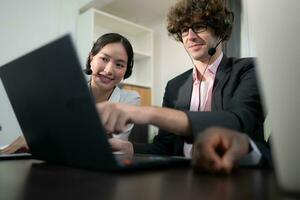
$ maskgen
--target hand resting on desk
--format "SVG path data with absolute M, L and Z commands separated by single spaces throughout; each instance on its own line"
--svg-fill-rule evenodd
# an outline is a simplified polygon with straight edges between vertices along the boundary
M 24 137 L 23 136 L 19 136 L 17 139 L 7 146 L 2 149 L 0 149 L 0 154 L 7 154 L 20 153 L 29 152 L 29 148 Z M 113 151 L 119 151 L 125 154 L 129 155 L 133 155 L 133 147 L 131 143 L 130 142 L 115 138 L 111 138 L 108 140 L 112 147 Z
M 207 171 L 213 173 L 223 172 L 228 173 L 232 170 L 235 164 L 239 159 L 248 154 L 249 150 L 249 139 L 245 134 L 237 132 L 233 130 L 222 128 L 207 128 L 204 132 L 200 134 L 193 146 L 192 166 L 195 171 Z
M 6 147 L 2 149 L 0 149 L 0 154 L 4 154 L 21 153 L 28 152 L 29 150 L 28 146 L 24 137 L 23 136 L 19 136 L 19 137 Z

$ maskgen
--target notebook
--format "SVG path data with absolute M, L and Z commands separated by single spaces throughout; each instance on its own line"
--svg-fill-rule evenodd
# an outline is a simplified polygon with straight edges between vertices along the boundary
M 122 155 L 114 155 L 107 139 L 107 135 L 102 125 L 92 97 L 90 93 L 80 65 L 70 36 L 66 35 L 5 65 L 0 68 L 0 76 L 20 126 L 30 149 L 33 158 L 39 159 L 51 162 L 92 169 L 109 170 L 113 170 L 143 168 L 150 168 L 164 166 L 189 166 L 190 160 L 179 157 L 168 157 L 149 155 L 137 155 L 132 158 Z
M 300 33 L 299 18 L 299 8 L 300 4 L 299 0 L 263 0 L 251 0 L 246 3 L 248 7 L 249 15 L 249 34 L 253 39 L 258 58 L 258 70 L 264 96 L 265 102 L 269 115 L 272 128 L 271 141 L 273 160 L 279 186 L 285 191 L 291 191 L 300 192 L 300 164 L 299 160 L 300 144 L 300 83 L 300 49 L 300 42 L 299 37 Z

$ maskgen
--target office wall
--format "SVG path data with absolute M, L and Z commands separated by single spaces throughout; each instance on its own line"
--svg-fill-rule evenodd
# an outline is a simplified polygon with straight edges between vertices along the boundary
M 76 18 L 80 6 L 89 1 L 87 0 L 28 0 L 24 1 L 16 0 L 0 0 L 0 46 L 1 50 L 0 57 L 0 66 L 44 44 L 65 33 L 70 32 L 75 38 L 76 32 Z M 1 85 L 0 86 L 0 95 L 0 123 L 3 129 L 0 133 L 0 146 L 11 142 L 14 138 L 20 134 L 20 129 Z
M 153 89 L 154 95 L 154 104 L 160 106 L 162 103 L 164 91 L 167 81 L 181 73 L 192 67 L 192 63 L 188 55 L 184 49 L 182 43 L 176 41 L 168 36 L 166 29 L 165 18 L 163 17 L 155 21 L 146 25 L 154 30 L 154 91 Z
M 249 23 L 248 16 L 249 15 L 248 11 L 247 0 L 242 0 L 242 4 L 241 21 L 241 57 L 254 57 L 256 56 L 255 45 L 253 41 L 253 37 L 250 33 L 251 31 L 251 27 Z

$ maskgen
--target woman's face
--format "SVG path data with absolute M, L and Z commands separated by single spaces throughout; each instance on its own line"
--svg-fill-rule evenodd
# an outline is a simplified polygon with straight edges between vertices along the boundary
M 90 64 L 92 72 L 92 76 L 91 80 L 93 85 L 94 84 L 100 88 L 104 90 L 112 90 L 116 85 L 120 83 L 124 76 L 127 68 L 128 57 L 126 51 L 124 47 L 121 43 L 111 43 L 106 45 L 94 56 L 90 55 Z

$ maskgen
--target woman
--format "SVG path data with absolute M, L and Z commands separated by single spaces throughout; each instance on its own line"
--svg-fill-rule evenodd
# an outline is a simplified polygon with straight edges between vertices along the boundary
M 117 102 L 134 105 L 140 105 L 140 96 L 136 92 L 123 90 L 117 86 L 123 80 L 131 76 L 134 59 L 133 50 L 129 41 L 121 35 L 116 33 L 109 33 L 103 35 L 96 40 L 88 56 L 86 66 L 85 73 L 91 76 L 89 82 L 88 82 L 90 90 L 94 97 L 95 103 L 98 103 L 106 101 Z M 28 151 L 28 147 L 23 136 L 19 136 L 15 141 L 0 151 L 0 153 L 10 153 Z M 125 132 L 117 134 L 113 134 L 113 137 L 122 140 L 128 140 L 128 137 L 134 125 L 130 124 Z

